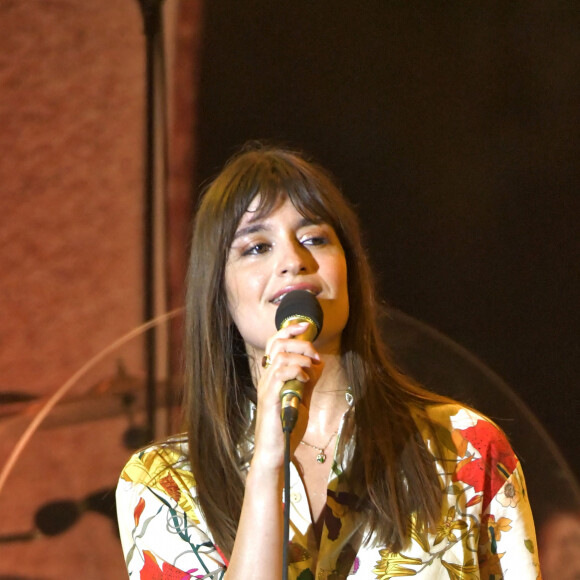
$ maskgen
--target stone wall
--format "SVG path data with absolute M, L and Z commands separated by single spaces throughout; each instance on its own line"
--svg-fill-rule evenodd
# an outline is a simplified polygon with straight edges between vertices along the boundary
M 0 181 L 0 313 L 0 393 L 16 392 L 46 399 L 90 359 L 142 322 L 142 257 L 145 46 L 139 4 L 133 0 L 107 3 L 66 0 L 33 1 L 5 0 L 0 4 Z M 74 385 L 69 396 L 77 402 L 60 405 L 51 416 L 51 428 L 42 428 L 25 448 L 0 495 L 0 577 L 45 578 L 122 578 L 126 575 L 116 533 L 110 520 L 94 511 L 85 512 L 78 523 L 58 536 L 7 542 L 10 536 L 35 530 L 34 515 L 46 504 L 60 499 L 78 501 L 99 490 L 113 487 L 129 452 L 121 441 L 130 421 L 123 412 L 118 390 L 142 387 L 143 359 L 141 340 L 137 339 L 112 353 Z M 192 159 L 193 101 L 181 94 L 176 112 L 186 116 L 181 135 L 173 135 L 179 156 L 170 169 L 181 176 L 171 191 L 178 210 L 177 224 L 188 223 L 188 184 L 194 173 L 183 171 Z M 0 466 L 4 464 L 35 410 L 27 405 L 8 405 L 5 398 L 0 420 Z M 199 1 L 188 3 L 189 17 L 185 37 L 178 27 L 178 1 L 165 3 L 168 27 L 185 53 L 199 24 Z M 113 382 L 120 361 L 131 378 Z M 194 79 L 193 51 L 188 58 L 188 80 Z M 183 87 L 186 96 L 193 93 L 193 86 Z M 183 258 L 171 258 L 182 269 Z

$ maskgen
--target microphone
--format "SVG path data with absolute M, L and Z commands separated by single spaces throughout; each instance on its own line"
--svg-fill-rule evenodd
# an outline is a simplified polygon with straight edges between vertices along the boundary
M 276 312 L 275 319 L 276 326 L 278 330 L 286 327 L 291 324 L 305 322 L 309 324 L 306 330 L 295 338 L 312 342 L 318 337 L 323 325 L 323 311 L 316 297 L 311 293 L 305 290 L 296 290 L 290 292 L 283 297 Z M 295 378 L 285 382 L 280 392 L 280 396 L 282 405 L 281 414 L 282 427 L 284 432 L 292 432 L 298 417 L 298 408 L 303 396 L 303 383 Z

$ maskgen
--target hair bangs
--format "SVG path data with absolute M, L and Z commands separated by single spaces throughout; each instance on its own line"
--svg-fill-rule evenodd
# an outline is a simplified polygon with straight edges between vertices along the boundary
M 236 206 L 234 212 L 237 223 L 242 218 L 254 199 L 258 197 L 258 205 L 253 211 L 255 219 L 260 219 L 268 215 L 288 199 L 302 216 L 315 222 L 320 221 L 327 223 L 336 230 L 341 221 L 329 211 L 333 206 L 332 200 L 335 196 L 328 189 L 337 189 L 333 182 L 329 179 L 322 183 L 302 160 L 293 156 L 275 157 L 265 156 L 260 163 L 241 167 L 242 172 L 234 182 L 229 193 L 233 198 Z M 252 154 L 245 153 L 245 158 Z

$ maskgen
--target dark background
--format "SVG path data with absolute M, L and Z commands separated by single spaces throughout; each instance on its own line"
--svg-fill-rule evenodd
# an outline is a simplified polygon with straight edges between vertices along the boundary
M 248 139 L 266 139 L 303 148 L 335 173 L 346 195 L 355 203 L 367 235 L 366 241 L 386 302 L 434 327 L 474 353 L 503 378 L 541 420 L 562 449 L 576 474 L 580 474 L 577 379 L 580 369 L 578 330 L 580 289 L 578 244 L 580 131 L 580 9 L 575 2 L 498 3 L 332 2 L 295 1 L 291 2 L 222 0 L 206 4 L 202 58 L 197 178 L 199 183 L 214 174 L 229 155 Z

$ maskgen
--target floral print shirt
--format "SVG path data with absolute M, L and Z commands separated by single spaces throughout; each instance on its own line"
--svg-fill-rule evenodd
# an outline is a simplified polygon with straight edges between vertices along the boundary
M 364 533 L 363 522 L 353 507 L 356 498 L 344 486 L 341 475 L 348 461 L 349 445 L 341 458 L 336 452 L 329 478 L 323 532 L 318 553 L 313 559 L 313 531 L 306 491 L 297 470 L 291 464 L 291 520 L 289 558 L 289 577 L 293 580 L 388 580 L 401 577 L 413 577 L 419 580 L 537 580 L 540 575 L 533 521 L 521 467 L 503 433 L 488 419 L 459 405 L 432 405 L 427 411 L 434 431 L 417 415 L 417 425 L 434 457 L 444 492 L 440 520 L 435 530 L 425 531 L 412 524 L 408 545 L 398 554 L 372 541 L 360 544 Z M 122 545 L 130 578 L 152 580 L 223 579 L 228 562 L 214 542 L 197 503 L 195 479 L 188 465 L 186 444 L 174 440 L 139 452 L 132 457 L 122 472 L 117 491 L 117 506 Z M 440 445 L 434 445 L 433 432 Z

